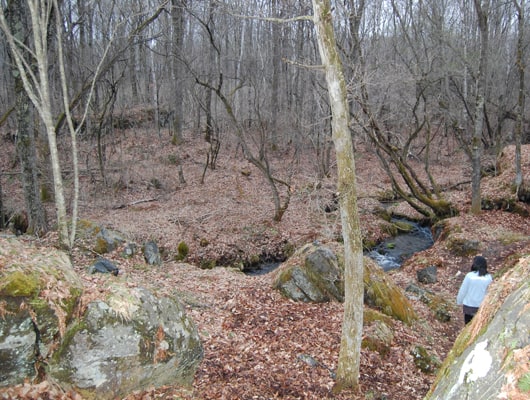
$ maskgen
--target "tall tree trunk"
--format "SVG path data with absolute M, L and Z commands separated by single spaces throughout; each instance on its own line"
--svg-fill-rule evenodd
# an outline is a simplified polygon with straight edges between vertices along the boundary
M 23 186 L 24 190 L 25 205 L 28 216 L 28 232 L 39 235 L 44 233 L 48 229 L 45 212 L 40 196 L 39 183 L 37 171 L 37 158 L 35 144 L 33 120 L 33 110 L 30 99 L 24 89 L 22 80 L 16 68 L 13 71 L 15 96 L 16 98 L 16 115 L 18 131 L 17 152 L 21 162 Z M 10 26 L 14 35 L 25 45 L 28 46 L 27 15 L 27 7 L 23 4 L 14 4 L 18 2 L 10 1 L 8 5 L 8 15 Z
M 519 191 L 523 182 L 521 162 L 521 147 L 523 131 L 523 126 L 525 110 L 525 62 L 524 51 L 525 45 L 524 41 L 525 11 L 525 0 L 520 0 L 520 4 L 517 0 L 512 0 L 517 10 L 518 26 L 518 38 L 516 52 L 516 62 L 519 75 L 518 111 L 515 129 L 515 141 L 516 145 L 515 158 L 515 170 L 516 174 L 515 179 L 516 193 L 519 197 Z
M 46 232 L 48 228 L 45 211 L 40 195 L 40 187 L 37 168 L 37 158 L 34 133 L 32 105 L 20 82 L 20 78 L 16 77 L 15 82 L 18 132 L 17 151 L 21 164 L 25 204 L 28 215 L 28 233 L 33 234 L 40 235 Z
M 71 215 L 70 233 L 67 244 L 69 249 L 72 249 L 75 241 L 77 224 L 79 196 L 79 168 L 77 142 L 77 132 L 74 126 L 72 117 L 69 106 L 69 97 L 67 79 L 65 68 L 65 59 L 62 42 L 62 18 L 60 12 L 58 0 L 53 0 L 55 11 L 55 27 L 57 34 L 58 66 L 62 93 L 62 99 L 71 140 L 72 152 L 73 184 L 73 199 L 71 203 L 72 210 Z M 65 220 L 66 228 L 68 234 L 68 226 Z
M 56 212 L 60 245 L 68 246 L 68 226 L 63 184 L 56 138 L 56 132 L 53 118 L 50 89 L 50 83 L 48 77 L 49 71 L 48 50 L 49 30 L 48 30 L 53 7 L 51 3 L 42 3 L 38 0 L 28 0 L 29 13 L 32 33 L 33 55 L 36 70 L 35 74 L 28 66 L 34 64 L 28 64 L 25 53 L 19 47 L 6 21 L 4 11 L 0 7 L 0 26 L 4 32 L 26 92 L 40 115 L 45 127 L 48 140 L 53 177 Z
M 281 69 L 281 48 L 280 25 L 276 23 L 272 23 L 272 66 L 271 89 L 271 101 L 270 105 L 271 109 L 271 119 L 269 128 L 271 143 L 273 147 L 277 146 L 278 137 L 277 126 L 278 112 L 280 107 L 279 100 L 279 85 Z M 280 12 L 278 8 L 278 0 L 272 0 L 272 12 L 275 19 Z
M 471 149 L 472 153 L 472 196 L 471 213 L 476 214 L 481 213 L 481 187 L 480 189 L 481 178 L 482 134 L 484 122 L 484 109 L 488 44 L 488 24 L 489 0 L 474 0 L 475 9 L 477 14 L 480 36 L 480 52 L 479 65 L 476 83 L 476 96 L 474 124 Z
M 184 22 L 184 9 L 186 5 L 186 0 L 171 0 L 171 16 L 173 31 L 173 50 L 172 65 L 173 91 L 174 97 L 173 101 L 175 114 L 174 121 L 173 143 L 181 143 L 183 139 L 183 98 L 184 96 L 182 71 L 183 71 L 181 60 L 183 56 Z
M 335 147 L 337 161 L 339 202 L 344 243 L 345 283 L 345 297 L 341 344 L 334 391 L 338 392 L 346 388 L 357 388 L 359 383 L 360 359 L 363 319 L 363 258 L 361 232 L 357 206 L 357 193 L 353 145 L 349 125 L 349 112 L 346 88 L 341 61 L 337 50 L 331 12 L 330 0 L 313 0 L 314 21 L 321 60 L 324 66 L 332 114 L 332 136 Z
M 0 229 L 4 229 L 5 227 L 5 216 L 3 203 L 3 199 L 2 180 L 2 174 L 3 172 L 0 168 Z

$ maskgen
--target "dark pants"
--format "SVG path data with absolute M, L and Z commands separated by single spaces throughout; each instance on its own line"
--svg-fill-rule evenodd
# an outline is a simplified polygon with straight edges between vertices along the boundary
M 467 324 L 472 320 L 474 316 L 477 312 L 478 311 L 478 307 L 472 307 L 464 305 L 463 308 L 464 318 L 465 324 Z

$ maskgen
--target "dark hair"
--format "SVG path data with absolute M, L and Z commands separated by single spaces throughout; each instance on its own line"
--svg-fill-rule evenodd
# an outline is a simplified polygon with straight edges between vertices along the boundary
M 471 271 L 477 271 L 479 276 L 483 276 L 487 274 L 487 262 L 485 258 L 481 256 L 476 256 L 473 261 L 473 263 L 471 267 Z

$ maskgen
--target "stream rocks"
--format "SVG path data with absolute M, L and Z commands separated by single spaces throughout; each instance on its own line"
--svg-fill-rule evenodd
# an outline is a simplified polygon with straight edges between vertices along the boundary
M 293 256 L 280 266 L 273 277 L 273 288 L 279 290 L 283 295 L 296 301 L 312 302 L 337 301 L 343 302 L 344 298 L 343 262 L 335 254 L 341 254 L 340 247 L 337 243 L 335 249 L 315 243 L 310 243 L 297 250 Z M 364 257 L 364 294 L 365 304 L 375 308 L 388 315 L 409 324 L 417 318 L 411 304 L 401 290 L 372 259 Z

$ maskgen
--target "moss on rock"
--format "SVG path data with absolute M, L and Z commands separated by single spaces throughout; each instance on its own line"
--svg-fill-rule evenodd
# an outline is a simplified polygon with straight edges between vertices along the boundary
M 434 373 L 437 371 L 441 364 L 437 357 L 429 353 L 425 347 L 421 346 L 416 346 L 411 350 L 411 354 L 413 357 L 414 363 L 422 372 L 430 374 Z
M 405 323 L 410 324 L 418 318 L 409 301 L 402 291 L 380 267 L 371 259 L 364 257 L 364 274 L 365 302 L 370 305 L 375 307 L 384 313 Z
M 34 274 L 25 272 L 21 270 L 14 270 L 11 274 L 6 273 L 3 277 L 3 281 L 0 287 L 0 295 L 12 297 L 32 297 L 39 293 L 39 283 L 38 276 Z

